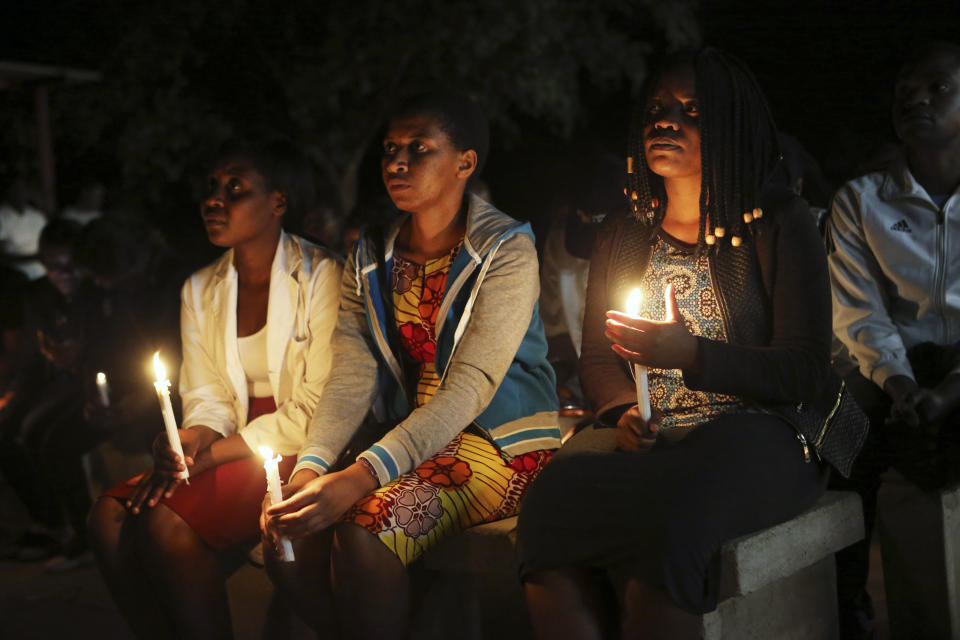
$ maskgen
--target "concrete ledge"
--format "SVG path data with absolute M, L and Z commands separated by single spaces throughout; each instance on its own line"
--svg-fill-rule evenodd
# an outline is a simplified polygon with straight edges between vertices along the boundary
M 951 602 L 949 614 L 952 638 L 960 640 L 960 485 L 951 490 L 941 492 L 941 500 L 945 545 L 945 567 L 947 574 L 947 591 Z
M 889 473 L 879 491 L 877 528 L 880 539 L 888 613 L 892 637 L 949 638 L 960 640 L 960 485 L 940 491 L 924 492 L 897 473 Z
M 812 508 L 791 520 L 761 531 L 727 542 L 721 552 L 721 579 L 719 593 L 721 600 L 738 595 L 749 594 L 779 579 L 793 574 L 809 566 L 864 537 L 864 527 L 862 509 L 859 497 L 853 492 L 827 491 Z
M 835 562 L 831 554 L 793 574 L 782 577 L 747 595 L 734 596 L 721 601 L 715 611 L 703 616 L 702 640 L 721 640 L 725 639 L 748 640 L 830 640 L 838 638 L 839 632 L 835 585 Z

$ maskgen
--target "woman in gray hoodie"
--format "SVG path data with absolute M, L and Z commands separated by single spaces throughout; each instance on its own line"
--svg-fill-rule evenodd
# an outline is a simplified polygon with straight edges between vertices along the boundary
M 438 542 L 474 524 L 515 515 L 527 487 L 559 444 L 554 379 L 537 305 L 539 285 L 537 256 L 529 225 L 514 220 L 465 190 L 471 178 L 479 174 L 488 148 L 487 124 L 480 110 L 465 97 L 453 94 L 426 94 L 407 101 L 390 119 L 383 145 L 382 178 L 389 194 L 401 214 L 391 226 L 362 235 L 349 258 L 343 277 L 341 311 L 334 337 L 334 370 L 316 410 L 283 502 L 265 509 L 264 527 L 270 543 L 279 534 L 293 538 L 296 563 L 280 563 L 269 543 L 265 553 L 271 575 L 303 617 L 322 633 L 381 638 L 405 637 L 410 591 L 406 567 Z M 375 424 L 360 429 L 371 407 L 380 407 Z

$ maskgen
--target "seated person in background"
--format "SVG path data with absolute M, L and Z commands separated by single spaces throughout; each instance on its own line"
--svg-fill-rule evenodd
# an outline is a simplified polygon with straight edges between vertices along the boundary
M 903 65 L 894 89 L 893 124 L 904 149 L 887 168 L 846 183 L 835 196 L 827 228 L 828 257 L 833 288 L 834 331 L 860 367 L 846 378 L 849 386 L 872 420 L 870 435 L 853 471 L 852 486 L 862 495 L 867 526 L 866 540 L 838 555 L 839 594 L 847 625 L 855 625 L 858 614 L 871 612 L 865 587 L 869 565 L 869 544 L 881 474 L 892 466 L 923 490 L 937 490 L 960 479 L 960 250 L 960 46 L 938 42 Z
M 180 288 L 189 273 L 166 243 L 158 230 L 146 224 L 133 212 L 116 211 L 92 221 L 84 227 L 76 252 L 76 261 L 101 292 L 103 315 L 116 325 L 131 321 L 139 334 L 150 337 L 157 345 L 171 351 L 179 351 L 179 300 Z
M 66 516 L 68 528 L 61 537 L 62 550 L 67 557 L 76 557 L 86 550 L 85 522 L 90 503 L 86 477 L 81 461 L 82 455 L 102 438 L 83 418 L 84 393 L 83 364 L 90 352 L 89 337 L 98 326 L 96 291 L 81 276 L 74 259 L 74 250 L 81 228 L 77 222 L 58 219 L 48 224 L 40 234 L 39 255 L 47 275 L 28 285 L 24 306 L 25 336 L 32 349 L 19 373 L 21 380 L 17 424 L 10 424 L 8 444 L 2 456 L 4 473 L 30 513 L 44 525 L 58 527 L 62 516 Z
M 170 366 L 174 364 L 180 351 L 179 328 L 179 290 L 188 273 L 164 243 L 132 214 L 125 212 L 113 212 L 90 222 L 82 231 L 75 257 L 83 271 L 99 290 L 99 324 L 89 337 L 90 351 L 84 362 L 84 386 L 92 385 L 98 372 L 105 373 L 109 386 L 109 406 L 104 407 L 97 393 L 91 393 L 85 407 L 88 420 L 110 434 L 113 445 L 124 453 L 149 452 L 151 443 L 162 426 L 155 393 L 150 383 L 149 364 L 154 352 L 159 351 Z
M 275 140 L 225 144 L 213 164 L 201 212 L 208 239 L 217 246 L 229 248 L 217 261 L 193 274 L 183 285 L 181 311 L 183 354 L 180 383 L 184 419 L 179 434 L 185 458 L 175 455 L 162 431 L 154 443 L 155 468 L 108 491 L 96 504 L 90 518 L 91 538 L 106 583 L 130 626 L 142 637 L 222 638 L 231 636 L 231 624 L 220 551 L 250 548 L 258 539 L 257 519 L 267 486 L 258 447 L 267 446 L 285 456 L 280 472 L 286 477 L 302 444 L 308 422 L 331 367 L 330 339 L 336 319 L 341 266 L 327 251 L 282 230 L 285 217 L 298 215 L 308 208 L 313 192 L 307 161 L 290 142 Z M 190 483 L 184 485 L 177 474 L 189 469 Z
M 580 373 L 584 390 L 602 424 L 616 429 L 586 429 L 570 439 L 534 483 L 523 503 L 518 526 L 518 552 L 531 618 L 539 638 L 700 638 L 702 615 L 717 608 L 720 546 L 728 540 L 788 520 L 814 504 L 826 487 L 827 467 L 798 435 L 798 403 L 809 416 L 826 416 L 833 403 L 820 400 L 829 377 L 830 309 L 826 258 L 807 204 L 791 192 L 780 167 L 775 126 L 755 77 L 736 59 L 710 48 L 673 56 L 651 78 L 633 120 L 627 166 L 630 213 L 606 219 L 594 244 L 587 294 Z M 630 363 L 649 367 L 651 417 L 642 416 Z M 621 313 L 635 287 L 644 294 L 638 316 Z M 607 451 L 581 444 L 585 438 L 608 441 Z
M 12 418 L 21 404 L 23 388 L 23 367 L 26 356 L 29 351 L 26 347 L 27 343 L 24 334 L 24 299 L 27 280 L 21 272 L 11 267 L 0 264 L 0 298 L 3 302 L 0 306 L 0 439 L 4 439 L 8 431 L 15 432 L 19 430 L 19 420 Z
M 39 235 L 47 223 L 47 216 L 33 205 L 28 194 L 28 188 L 22 178 L 15 178 L 6 189 L 0 202 L 0 260 L 20 271 L 30 280 L 36 280 L 44 275 L 44 269 L 38 258 L 38 249 Z
M 24 416 L 30 409 L 36 387 L 38 369 L 43 369 L 31 333 L 24 328 L 24 306 L 28 281 L 21 271 L 0 263 L 0 396 L 0 477 L 13 491 L 4 491 L 4 497 L 22 504 L 27 518 L 20 522 L 5 521 L 1 525 L 6 543 L 0 551 L 1 558 L 25 561 L 36 560 L 51 555 L 58 546 L 58 528 L 61 523 L 61 514 L 48 485 L 40 479 L 36 463 L 27 453 L 20 438 L 20 429 Z M 5 513 L 20 511 L 15 507 L 8 504 Z
M 65 207 L 60 214 L 60 218 L 73 220 L 84 226 L 103 216 L 103 204 L 105 197 L 105 186 L 95 179 L 87 179 L 83 183 L 73 204 Z
M 6 432 L 14 409 L 18 404 L 20 374 L 26 350 L 23 329 L 23 303 L 26 279 L 21 272 L 0 263 L 0 299 L 4 300 L 0 308 L 0 434 Z
M 537 307 L 539 285 L 537 256 L 530 226 L 512 219 L 475 195 L 465 194 L 469 180 L 481 170 L 490 144 L 486 119 L 475 104 L 459 94 L 433 93 L 410 98 L 389 118 L 381 163 L 383 183 L 400 213 L 389 227 L 365 231 L 349 258 L 341 286 L 342 304 L 334 339 L 335 369 L 312 418 L 306 443 L 282 502 L 265 508 L 265 555 L 270 575 L 303 619 L 327 637 L 406 638 L 411 593 L 407 567 L 440 542 L 473 525 L 515 515 L 527 487 L 559 444 L 554 374 L 546 359 L 546 343 Z M 270 543 L 278 533 L 293 538 L 297 562 L 279 563 Z M 386 422 L 360 429 L 375 402 L 387 406 Z
M 540 310 L 548 342 L 548 357 L 556 373 L 562 415 L 584 415 L 584 405 L 577 368 L 581 350 L 582 328 L 590 255 L 597 228 L 606 215 L 625 211 L 621 160 L 608 154 L 588 154 L 575 171 L 578 179 L 567 181 L 570 186 L 563 203 L 557 202 L 558 212 L 554 218 L 543 249 L 541 272 Z

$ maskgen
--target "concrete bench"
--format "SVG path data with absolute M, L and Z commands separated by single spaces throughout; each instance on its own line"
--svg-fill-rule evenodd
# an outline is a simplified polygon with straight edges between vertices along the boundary
M 950 638 L 960 640 L 960 485 L 942 491 L 924 492 L 894 472 L 887 475 L 878 497 L 878 514 L 877 527 L 881 549 L 886 597 L 891 636 L 895 638 Z
M 839 637 L 834 553 L 864 537 L 861 501 L 855 493 L 828 491 L 812 508 L 789 521 L 729 542 L 721 550 L 720 602 L 717 609 L 704 617 L 704 640 L 725 638 L 827 639 Z
M 834 553 L 864 537 L 861 503 L 856 493 L 828 491 L 814 507 L 790 521 L 728 542 L 721 551 L 720 603 L 717 610 L 704 617 L 703 637 L 707 640 L 722 638 L 828 639 L 838 636 Z M 413 637 L 524 638 L 532 637 L 521 589 L 517 579 L 514 549 L 516 517 L 472 528 L 425 554 L 421 569 L 432 574 L 433 582 L 423 597 L 423 605 L 415 619 Z

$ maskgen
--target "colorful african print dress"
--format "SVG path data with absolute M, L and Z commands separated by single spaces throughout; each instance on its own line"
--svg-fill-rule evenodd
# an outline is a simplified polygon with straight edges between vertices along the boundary
M 362 499 L 344 515 L 343 520 L 360 525 L 372 532 L 407 566 L 440 541 L 474 525 L 515 515 L 527 488 L 550 457 L 552 451 L 535 451 L 511 458 L 502 452 L 488 439 L 474 432 L 462 431 L 447 445 L 411 472 L 392 481 Z M 418 264 L 394 254 L 391 283 L 396 323 L 404 348 L 419 365 L 416 406 L 421 407 L 430 401 L 440 384 L 435 362 L 437 337 L 435 331 L 437 317 L 451 265 L 459 250 L 459 244 L 447 255 Z
M 665 317 L 666 311 L 664 292 L 668 284 L 673 284 L 675 297 L 684 323 L 691 334 L 723 342 L 727 339 L 711 278 L 707 255 L 695 256 L 695 248 L 663 234 L 658 234 L 641 284 L 642 298 L 640 313 L 642 317 L 656 320 Z M 668 440 L 680 439 L 697 426 L 724 414 L 742 410 L 744 405 L 739 398 L 719 393 L 688 389 L 680 370 L 649 368 L 649 384 L 651 404 L 659 409 L 664 416 L 659 426 L 661 435 Z

